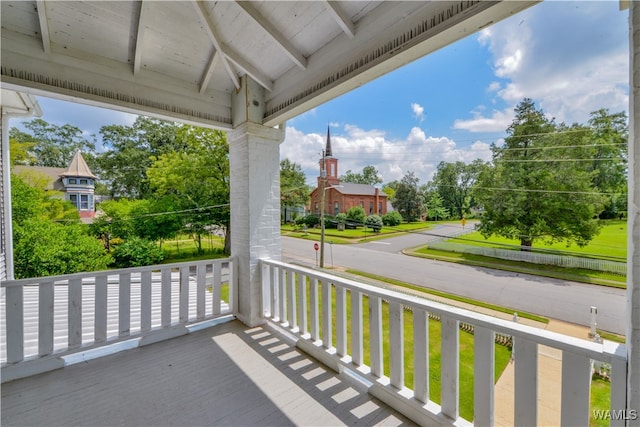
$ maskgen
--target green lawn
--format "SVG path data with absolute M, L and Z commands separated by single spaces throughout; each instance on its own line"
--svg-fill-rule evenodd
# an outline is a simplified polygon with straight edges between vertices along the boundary
M 593 257 L 605 259 L 612 259 L 625 262 L 627 253 L 627 221 L 611 220 L 603 221 L 603 226 L 598 235 L 585 247 L 580 247 L 574 244 L 569 246 L 564 243 L 556 243 L 549 245 L 542 243 L 537 244 L 534 242 L 533 248 L 545 251 L 553 251 L 558 254 Z M 453 242 L 477 246 L 499 247 L 507 249 L 519 250 L 519 241 L 496 236 L 492 236 L 487 240 L 478 232 L 474 232 L 463 236 L 459 239 L 452 239 L 449 241 Z
M 593 415 L 595 410 L 611 410 L 610 401 L 610 382 L 598 377 L 593 377 L 591 384 L 591 403 L 590 424 L 589 422 L 590 427 L 609 427 L 609 420 L 603 419 L 595 419 Z
M 363 227 L 355 229 L 338 230 L 334 228 L 325 228 L 325 241 L 337 244 L 346 244 L 387 238 L 398 234 L 420 230 L 430 229 L 431 224 L 424 222 L 414 222 L 412 223 L 403 223 L 397 226 L 389 227 L 383 226 L 380 232 L 375 233 L 372 229 Z M 320 228 L 310 228 L 305 230 L 286 224 L 288 225 L 281 225 L 281 234 L 310 240 L 319 241 L 321 232 Z
M 460 415 L 467 420 L 473 420 L 473 391 L 473 379 L 474 375 L 473 358 L 474 339 L 473 335 L 461 330 L 459 334 L 459 359 Z M 440 392 L 441 358 L 440 349 L 441 323 L 430 318 L 429 323 L 429 380 L 430 400 L 440 404 Z M 404 357 L 405 385 L 413 389 L 413 315 L 410 311 L 404 310 Z M 389 309 L 388 304 L 383 302 L 382 308 L 383 324 L 383 338 L 384 372 L 387 377 L 390 373 L 389 368 L 390 364 Z M 510 360 L 511 352 L 509 348 L 495 344 L 495 380 L 497 381 Z M 363 297 L 363 334 L 364 362 L 366 366 L 370 364 L 369 332 L 368 298 Z M 347 310 L 347 349 L 351 350 L 351 294 L 347 292 L 346 304 Z M 334 347 L 337 343 L 335 317 L 335 288 L 332 288 L 332 343 Z M 322 313 L 321 288 L 318 284 L 319 309 Z M 322 319 L 320 318 L 319 334 L 322 339 Z M 307 295 L 310 295 L 311 284 L 307 283 Z M 307 305 L 307 316 L 310 320 L 310 305 Z

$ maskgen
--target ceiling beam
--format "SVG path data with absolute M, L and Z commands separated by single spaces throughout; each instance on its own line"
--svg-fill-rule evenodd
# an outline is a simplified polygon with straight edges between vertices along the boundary
M 223 50 L 222 51 L 225 57 L 236 65 L 236 66 L 240 68 L 268 91 L 273 91 L 273 81 L 251 64 L 243 58 L 230 48 L 223 44 Z
M 235 71 L 227 59 L 226 53 L 222 48 L 218 37 L 214 29 L 214 26 L 203 0 L 194 0 L 194 7 L 198 16 L 203 23 L 206 30 L 217 52 L 220 52 L 220 58 L 229 77 L 232 81 L 236 89 L 240 89 L 240 83 Z
M 213 71 L 213 70 L 219 61 L 220 56 L 217 50 L 213 50 L 209 60 L 206 68 L 202 76 L 200 83 L 199 94 L 203 94 L 206 90 L 210 81 Z
M 329 11 L 343 31 L 349 38 L 353 38 L 355 35 L 355 27 L 349 16 L 348 17 L 338 3 L 332 0 L 325 2 L 325 5 L 328 11 Z
M 45 0 L 38 0 L 36 4 L 38 14 L 40 29 L 41 37 L 45 53 L 50 54 L 51 52 L 51 46 L 49 29 L 47 16 L 46 11 Z
M 277 44 L 286 55 L 301 69 L 306 69 L 307 64 L 307 60 L 282 34 L 277 28 L 266 19 L 247 1 L 235 1 L 258 25 L 262 27 Z
M 148 5 L 143 1 L 145 0 L 140 0 L 139 3 L 138 18 L 137 22 L 135 47 L 133 68 L 134 76 L 138 74 L 140 70 L 142 61 L 143 45 L 144 35 L 146 30 L 144 20 L 146 12 Z

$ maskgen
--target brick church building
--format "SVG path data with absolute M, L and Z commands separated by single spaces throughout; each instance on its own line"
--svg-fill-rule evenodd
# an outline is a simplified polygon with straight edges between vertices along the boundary
M 352 207 L 359 206 L 363 208 L 366 215 L 377 214 L 383 217 L 387 212 L 387 195 L 372 185 L 341 182 L 338 176 L 338 159 L 332 156 L 332 152 L 329 127 L 328 129 L 326 146 L 323 158 L 319 160 L 320 174 L 317 179 L 317 187 L 311 192 L 309 210 L 310 214 L 321 215 L 321 196 L 323 175 L 325 180 L 324 186 L 325 190 L 325 214 L 334 216 L 340 213 L 345 213 Z

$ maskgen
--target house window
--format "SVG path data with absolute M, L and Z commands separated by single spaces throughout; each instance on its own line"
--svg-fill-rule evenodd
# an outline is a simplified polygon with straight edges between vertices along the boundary
M 335 202 L 334 205 L 334 215 L 338 215 L 339 211 L 339 202 Z
M 82 185 L 86 185 L 88 184 L 88 180 L 86 179 L 80 179 L 80 184 Z
M 76 194 L 70 194 L 69 197 L 69 199 L 73 205 L 77 208 L 78 208 L 78 195 Z
M 68 184 L 77 184 L 77 179 L 73 178 L 69 178 L 68 180 Z
M 80 195 L 80 210 L 89 210 L 89 195 L 83 194 L 84 195 Z

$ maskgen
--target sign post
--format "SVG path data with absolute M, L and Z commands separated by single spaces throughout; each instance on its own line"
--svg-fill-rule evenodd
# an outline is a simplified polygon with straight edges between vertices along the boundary
M 319 245 L 318 243 L 314 243 L 314 248 L 316 256 L 316 266 L 318 266 L 318 255 Z

